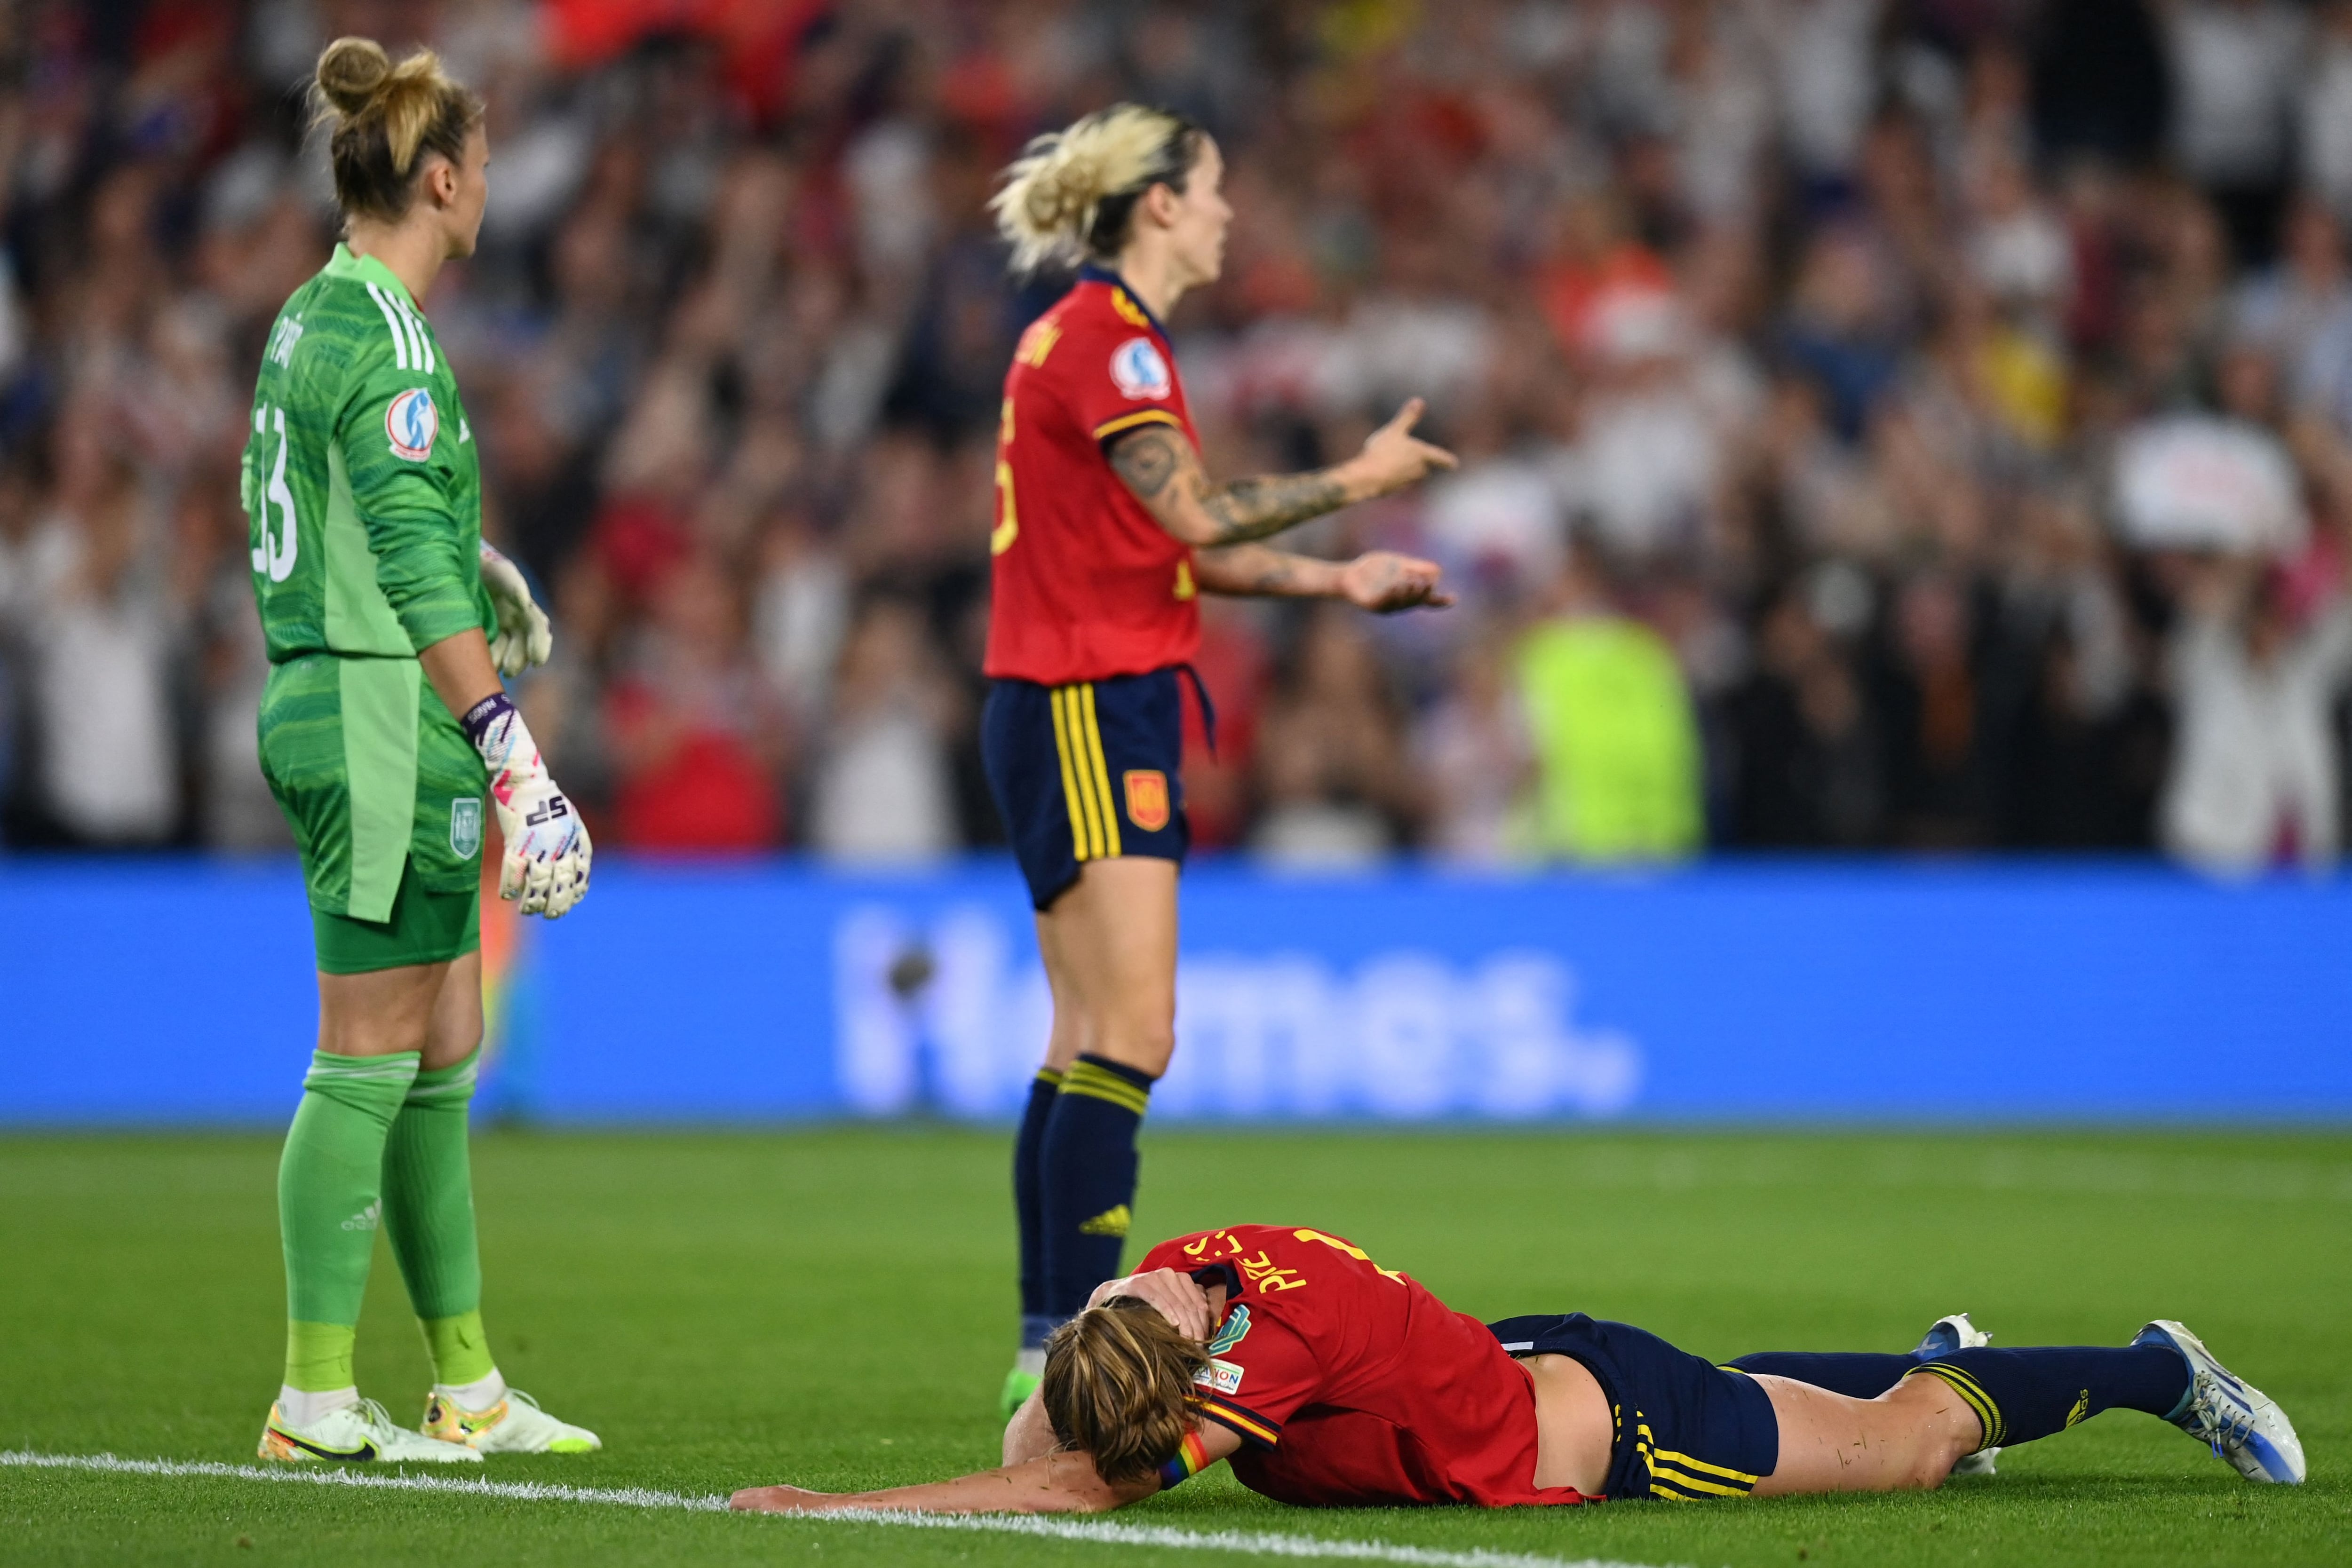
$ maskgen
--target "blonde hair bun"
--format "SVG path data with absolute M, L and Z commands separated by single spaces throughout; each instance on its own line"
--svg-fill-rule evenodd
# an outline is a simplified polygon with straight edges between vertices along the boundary
M 353 118 L 363 112 L 392 71 L 392 63 L 383 47 L 372 38 L 344 36 L 330 43 L 318 60 L 315 76 L 319 94 L 343 118 Z
M 1004 183 L 989 203 L 1001 234 L 1013 246 L 1013 269 L 1024 274 L 1049 265 L 1074 266 L 1108 236 L 1096 233 L 1105 202 L 1138 196 L 1153 183 L 1181 183 L 1199 133 L 1188 120 L 1170 111 L 1121 102 L 1085 117 L 1062 131 L 1036 137 L 1004 172 Z
M 438 152 L 455 164 L 463 158 L 465 141 L 482 116 L 482 105 L 471 92 L 446 76 L 432 50 L 416 48 L 394 65 L 378 41 L 365 37 L 342 36 L 328 45 L 317 61 L 311 92 L 315 128 L 327 131 L 338 199 L 345 213 L 396 221 L 408 208 L 408 184 L 422 152 Z

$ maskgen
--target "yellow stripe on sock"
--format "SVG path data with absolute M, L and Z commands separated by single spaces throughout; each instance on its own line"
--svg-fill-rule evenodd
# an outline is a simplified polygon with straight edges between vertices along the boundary
M 1962 1369 L 1948 1365 L 1934 1365 L 1922 1369 L 1942 1377 L 1958 1391 L 1977 1412 L 1983 1428 L 1983 1438 L 1979 1448 L 1997 1446 L 2005 1436 L 2005 1421 L 1997 1404 L 1978 1380 Z
M 1930 1363 L 1906 1375 L 1932 1375 L 1943 1381 L 1961 1397 L 1979 1421 L 1982 1436 L 1976 1451 L 2000 1445 L 2005 1433 L 2005 1423 L 1998 1406 L 1973 1377 L 1959 1368 L 1947 1364 Z
M 1117 1074 L 1088 1062 L 1079 1062 L 1064 1076 L 1059 1092 L 1065 1094 L 1082 1094 L 1117 1104 L 1140 1116 L 1146 1112 L 1150 1092 Z
M 1046 1068 L 1041 1068 L 1036 1075 L 1036 1081 L 1050 1086 L 1057 1086 L 1063 1082 L 1065 1074 L 1062 1071 Z
M 1093 685 L 1088 683 L 1079 689 L 1083 710 L 1085 737 L 1091 763 L 1109 857 L 1117 858 L 1123 853 L 1117 810 L 1112 792 L 1098 727 Z
M 1070 695 L 1070 688 L 1055 688 L 1048 693 L 1054 725 L 1056 748 L 1073 838 L 1074 858 L 1081 862 L 1100 856 L 1100 833 L 1093 820 L 1087 797 L 1077 783 L 1070 716 L 1065 711 L 1065 699 Z
M 1148 1108 L 1148 1097 L 1128 1085 L 1120 1084 L 1113 1085 L 1092 1081 L 1066 1081 L 1057 1092 L 1095 1098 L 1116 1105 L 1139 1116 L 1144 1115 Z

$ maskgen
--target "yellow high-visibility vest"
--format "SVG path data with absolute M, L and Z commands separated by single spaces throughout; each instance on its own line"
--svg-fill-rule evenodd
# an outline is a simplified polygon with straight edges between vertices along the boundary
M 1517 671 L 1538 771 L 1530 846 L 1543 857 L 1591 862 L 1654 861 L 1687 857 L 1700 849 L 1703 837 L 1701 747 L 1687 687 L 1671 647 L 1646 625 L 1626 619 L 1594 617 L 1550 621 L 1529 633 L 1518 651 Z

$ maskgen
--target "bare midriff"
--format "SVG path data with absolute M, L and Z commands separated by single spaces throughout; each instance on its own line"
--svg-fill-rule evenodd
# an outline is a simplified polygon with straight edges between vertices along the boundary
M 1573 1357 L 1554 1354 L 1540 1354 L 1516 1358 L 1534 1386 L 1538 1433 L 1538 1458 L 1533 1483 L 1538 1488 L 1568 1487 L 1591 1497 L 1601 1494 L 1611 1464 L 1614 1434 L 1607 1397 L 1592 1374 Z

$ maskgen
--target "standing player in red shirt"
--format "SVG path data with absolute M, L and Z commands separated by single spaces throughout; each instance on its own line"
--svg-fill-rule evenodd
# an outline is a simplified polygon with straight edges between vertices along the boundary
M 1341 563 L 1282 553 L 1255 542 L 1349 504 L 1401 490 L 1454 459 L 1410 434 L 1422 408 L 1413 401 L 1347 462 L 1316 472 L 1213 484 L 1204 475 L 1163 319 L 1187 289 L 1217 277 L 1228 221 L 1216 143 L 1181 116 L 1122 103 L 1032 143 L 992 204 L 1019 272 L 1047 264 L 1080 264 L 1076 286 L 1024 332 L 1006 379 L 998 448 L 983 756 L 992 789 L 1028 883 L 1054 1005 L 1053 1032 L 1023 1121 L 1013 1160 L 1024 1321 L 1021 1355 L 1004 1387 L 1007 1416 L 1036 1384 L 1045 1339 L 1118 1265 L 1134 1200 L 1140 1117 L 1173 1050 L 1178 872 L 1189 841 L 1181 796 L 1180 680 L 1198 648 L 1198 593 L 1339 598 L 1375 612 L 1447 603 L 1435 564 L 1382 551 Z
M 1251 1490 L 1299 1506 L 1528 1505 L 1936 1488 L 1972 1452 L 2053 1435 L 2108 1408 L 2141 1409 L 2183 1427 L 2253 1481 L 2299 1483 L 2306 1471 L 2293 1426 L 2274 1403 L 2231 1375 L 2178 1322 L 2151 1322 L 2127 1347 L 1990 1348 L 1963 1315 L 1941 1320 L 1909 1354 L 1765 1353 L 1718 1367 L 1637 1328 L 1572 1313 L 1478 1322 L 1339 1236 L 1307 1228 L 1240 1225 L 1161 1242 L 1134 1277 L 1111 1281 L 1051 1341 L 1043 1385 L 1007 1427 L 1002 1469 L 945 1481 L 836 1497 L 782 1485 L 736 1493 L 738 1509 L 785 1511 L 864 1507 L 932 1511 L 1103 1512 L 1160 1491 L 1224 1458 Z

